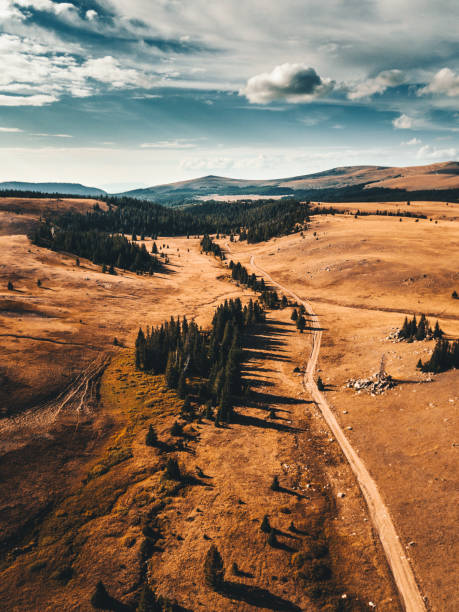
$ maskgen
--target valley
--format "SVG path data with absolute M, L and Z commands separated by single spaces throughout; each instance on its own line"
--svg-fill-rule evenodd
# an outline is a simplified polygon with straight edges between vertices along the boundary
M 145 583 L 178 610 L 387 610 L 453 610 L 457 607 L 454 579 L 447 567 L 458 551 L 453 535 L 457 416 L 457 370 L 432 375 L 416 371 L 416 362 L 432 353 L 434 341 L 393 342 L 389 335 L 402 325 L 404 316 L 424 313 L 452 339 L 459 338 L 459 302 L 451 297 L 459 282 L 455 255 L 459 247 L 458 205 L 441 202 L 412 202 L 410 210 L 425 215 L 426 219 L 373 215 L 355 217 L 355 211 L 391 210 L 392 203 L 359 203 L 353 214 L 313 216 L 306 229 L 254 244 L 213 235 L 226 256 L 224 261 L 202 252 L 199 238 L 160 236 L 137 241 L 150 252 L 154 241 L 167 262 L 153 276 L 120 270 L 112 276 L 86 259 L 32 245 L 26 235 L 42 210 L 36 201 L 2 202 L 0 244 L 3 254 L 0 272 L 1 404 L 1 598 L 13 610 L 92 610 L 91 598 L 100 580 L 113 598 L 111 609 L 135 610 Z M 294 305 L 266 310 L 266 321 L 250 331 L 244 341 L 243 375 L 251 391 L 236 400 L 234 421 L 219 428 L 206 416 L 191 422 L 183 421 L 184 435 L 175 437 L 170 429 L 181 417 L 183 400 L 165 384 L 163 376 L 140 372 L 134 366 L 134 347 L 138 326 L 157 325 L 179 314 L 208 330 L 216 307 L 227 299 L 239 298 L 245 304 L 257 295 L 232 279 L 227 265 L 232 258 L 295 301 L 290 292 L 310 304 L 320 320 L 322 338 L 316 373 L 310 358 L 316 331 L 315 317 L 308 317 L 305 332 L 300 334 L 290 316 Z M 376 484 L 390 514 L 414 580 L 414 592 L 404 601 L 399 595 L 357 480 L 319 408 L 314 380 L 318 373 L 326 386 L 323 394 L 342 431 Z M 382 356 L 397 386 L 378 396 L 347 388 L 348 379 L 368 376 L 379 369 Z M 202 577 L 204 559 L 211 542 L 217 546 L 226 568 L 224 588 L 217 592 L 206 586 Z M 163 478 L 169 456 L 175 456 L 186 477 L 179 487 Z M 144 444 L 149 424 L 155 427 L 163 447 L 151 448 Z M 94 201 L 63 200 L 60 205 L 89 210 Z M 260 527 L 265 514 L 275 532 L 274 545 Z M 274 475 L 280 479 L 280 490 L 270 489 Z

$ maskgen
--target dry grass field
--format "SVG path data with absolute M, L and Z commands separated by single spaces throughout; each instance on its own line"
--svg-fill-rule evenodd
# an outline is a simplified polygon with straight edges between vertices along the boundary
M 234 247 L 237 257 L 248 264 L 251 256 L 277 280 L 311 302 L 324 330 L 318 371 L 327 385 L 326 396 L 347 435 L 374 477 L 392 514 L 424 595 L 433 610 L 455 611 L 459 604 L 454 573 L 450 568 L 458 554 L 457 539 L 453 526 L 457 523 L 457 411 L 459 403 L 459 376 L 456 370 L 433 376 L 418 373 L 416 363 L 431 353 L 434 342 L 394 343 L 387 338 L 391 331 L 400 327 L 406 314 L 425 313 L 433 324 L 437 319 L 449 338 L 459 338 L 459 302 L 450 296 L 459 285 L 458 255 L 459 241 L 458 205 L 442 203 L 411 204 L 410 210 L 428 215 L 434 221 L 392 217 L 371 217 L 336 216 L 316 217 L 304 239 L 296 235 L 249 247 L 241 244 Z M 398 382 L 397 387 L 378 397 L 345 388 L 347 379 L 365 377 L 377 371 L 383 353 L 386 357 L 386 369 Z M 382 209 L 384 204 L 360 204 L 354 206 L 363 210 Z
M 290 319 L 291 308 L 267 312 L 267 322 L 247 338 L 244 376 L 252 382 L 252 394 L 236 408 L 239 417 L 228 427 L 218 428 L 207 419 L 187 425 L 180 444 L 170 430 L 180 411 L 182 401 L 164 386 L 164 378 L 135 371 L 132 348 L 138 327 L 160 323 L 172 315 L 185 315 L 207 328 L 216 306 L 230 296 L 248 300 L 254 294 L 230 281 L 227 268 L 211 256 L 201 255 L 197 238 L 160 238 L 157 243 L 171 260 L 165 271 L 148 278 L 125 272 L 111 277 L 89 262 L 31 245 L 24 234 L 42 210 L 40 205 L 14 201 L 0 205 L 0 410 L 0 576 L 0 606 L 10 610 L 92 610 L 90 598 L 99 579 L 123 606 L 132 606 L 144 579 L 160 594 L 176 600 L 183 610 L 369 610 L 400 611 L 397 594 L 355 478 L 313 402 L 303 388 L 301 375 L 312 347 L 310 334 L 298 334 Z M 250 256 L 277 280 L 311 302 L 325 330 L 319 364 L 328 399 L 346 433 L 376 481 L 389 508 L 430 609 L 443 612 L 458 609 L 452 565 L 457 555 L 452 527 L 457 520 L 454 493 L 457 433 L 458 375 L 455 371 L 430 377 L 416 371 L 416 361 L 431 352 L 433 342 L 393 343 L 386 336 L 403 322 L 405 313 L 426 313 L 434 324 L 437 318 L 448 337 L 459 337 L 459 302 L 450 297 L 458 285 L 459 224 L 452 204 L 411 204 L 412 212 L 424 211 L 432 221 L 393 217 L 324 216 L 313 219 L 310 231 L 255 245 L 233 243 L 231 257 L 249 267 Z M 384 352 L 389 373 L 399 382 L 396 388 L 376 397 L 344 388 L 348 378 L 366 376 L 377 370 Z M 212 592 L 202 581 L 203 557 L 212 542 L 218 546 L 226 565 L 226 587 L 223 593 Z M 297 577 L 303 570 L 295 553 L 309 553 L 317 541 L 325 545 L 322 560 L 332 574 L 317 587 Z M 164 479 L 164 466 L 172 452 L 189 483 L 181 488 Z M 266 513 L 277 532 L 278 546 L 270 547 L 259 524 Z M 145 433 L 152 422 L 164 447 L 158 450 L 145 446 Z M 270 484 L 275 473 L 280 477 L 281 491 L 271 491 Z M 8 279 L 14 283 L 14 291 L 6 291 Z M 230 571 L 235 561 L 240 571 Z

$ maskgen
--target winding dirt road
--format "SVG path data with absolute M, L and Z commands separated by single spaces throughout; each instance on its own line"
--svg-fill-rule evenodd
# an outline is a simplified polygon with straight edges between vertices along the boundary
M 358 480 L 359 485 L 367 504 L 372 522 L 378 534 L 400 595 L 401 600 L 407 612 L 425 612 L 426 608 L 424 601 L 421 595 L 411 567 L 387 508 L 375 482 L 370 475 L 365 465 L 349 442 L 329 406 L 325 397 L 318 389 L 314 377 L 320 349 L 322 332 L 320 328 L 319 320 L 310 304 L 290 290 L 274 280 L 268 273 L 256 264 L 253 256 L 251 256 L 250 265 L 274 285 L 305 307 L 311 319 L 311 324 L 314 329 L 312 350 L 304 376 L 303 384 L 309 391 L 311 395 L 340 446 Z

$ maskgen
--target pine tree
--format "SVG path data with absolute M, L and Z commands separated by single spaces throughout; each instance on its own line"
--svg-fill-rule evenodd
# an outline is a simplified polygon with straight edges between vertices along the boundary
M 180 398 L 183 399 L 186 397 L 187 393 L 187 387 L 186 376 L 184 371 L 182 371 L 179 376 L 178 381 L 177 388 L 177 392 Z
M 270 546 L 272 547 L 276 547 L 278 543 L 277 541 L 275 529 L 271 529 L 269 533 L 267 541 Z
M 169 459 L 166 465 L 165 472 L 165 476 L 167 479 L 179 481 L 181 480 L 181 474 L 177 459 L 173 458 L 169 458 Z
M 456 290 L 455 289 L 452 293 L 452 298 L 455 299 L 459 299 L 459 296 Z
M 317 380 L 317 387 L 319 391 L 323 391 L 325 390 L 325 386 L 320 376 L 319 376 Z
M 442 338 L 444 334 L 439 325 L 438 319 L 437 322 L 436 322 L 433 334 L 433 338 L 437 340 Z
M 294 308 L 291 315 L 291 320 L 293 321 L 297 321 L 298 317 L 298 313 L 296 308 Z
M 9 291 L 13 291 L 14 290 L 14 286 L 12 282 L 10 281 L 8 281 L 7 287 Z
M 158 442 L 158 440 L 156 432 L 154 429 L 152 424 L 150 424 L 149 427 L 148 431 L 146 435 L 146 445 L 152 447 L 156 446 Z
M 306 327 L 306 321 L 303 315 L 300 315 L 296 322 L 297 329 L 302 333 Z
M 113 602 L 106 589 L 102 581 L 99 581 L 96 586 L 96 589 L 94 593 L 91 598 L 91 604 L 94 608 L 104 610 L 112 609 Z
M 183 430 L 182 426 L 179 422 L 175 421 L 171 428 L 171 435 L 175 436 L 179 436 L 183 434 Z
M 419 357 L 419 360 L 418 360 L 416 368 L 418 369 L 422 369 L 423 367 L 422 361 Z
M 273 478 L 270 489 L 274 491 L 279 491 L 280 487 L 279 480 L 277 475 L 276 474 Z
M 224 564 L 221 556 L 216 546 L 212 544 L 206 555 L 204 563 L 204 580 L 206 585 L 215 590 L 219 590 L 223 586 L 224 578 Z
M 37 282 L 37 287 L 41 287 L 42 284 L 40 279 L 38 279 Z
M 264 515 L 264 517 L 260 526 L 260 530 L 265 533 L 269 533 L 271 530 L 271 528 L 268 515 Z

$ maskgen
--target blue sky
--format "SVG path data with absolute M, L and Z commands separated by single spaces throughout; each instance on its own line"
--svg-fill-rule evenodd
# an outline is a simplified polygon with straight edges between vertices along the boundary
M 230 0 L 88 0 L 81 2 L 46 0 L 0 0 L 0 180 L 75 181 L 115 190 L 150 185 L 209 174 L 248 178 L 270 178 L 303 174 L 342 165 L 366 164 L 389 165 L 417 165 L 457 159 L 459 155 L 459 5 L 456 0 L 303 0 L 247 0 L 243 3 Z

